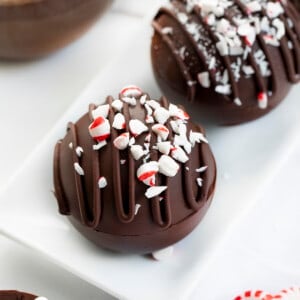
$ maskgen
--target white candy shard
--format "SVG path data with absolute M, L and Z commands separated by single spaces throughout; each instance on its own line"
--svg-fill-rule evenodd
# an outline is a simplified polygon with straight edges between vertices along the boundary
M 207 170 L 208 166 L 205 166 L 201 167 L 197 169 L 196 170 L 197 173 L 201 173 Z
M 240 98 L 235 98 L 234 100 L 234 104 L 238 106 L 242 106 L 242 102 L 241 102 Z
M 173 28 L 171 27 L 165 27 L 160 31 L 164 34 L 171 34 L 169 35 L 173 34 Z
M 153 186 L 149 188 L 148 188 L 145 194 L 145 195 L 148 199 L 153 198 L 159 195 L 167 189 L 167 186 Z
M 99 178 L 98 183 L 99 188 L 102 189 L 106 187 L 107 185 L 107 179 L 106 178 L 102 176 L 102 177 Z
M 145 119 L 146 124 L 153 124 L 154 122 L 154 118 L 152 116 L 148 115 L 147 115 Z
M 147 95 L 143 95 L 140 99 L 140 103 L 143 105 L 145 105 L 147 99 Z
M 93 145 L 93 150 L 100 150 L 102 148 L 107 145 L 107 143 L 105 139 L 104 141 L 102 141 L 95 145 Z
M 135 144 L 135 138 L 133 137 L 131 137 L 129 141 L 129 146 L 131 146 Z
M 149 106 L 155 110 L 156 109 L 160 107 L 161 107 L 159 102 L 155 100 L 149 100 L 145 102 L 149 105 Z
M 135 207 L 135 215 L 137 215 L 141 207 L 141 205 L 140 204 L 136 204 Z
M 171 149 L 171 156 L 176 160 L 182 163 L 186 163 L 187 162 L 189 158 L 188 157 L 184 151 L 180 146 L 176 146 Z
M 155 260 L 159 261 L 163 261 L 169 258 L 173 255 L 174 248 L 175 247 L 171 246 L 154 252 L 153 251 L 152 256 Z
M 122 113 L 118 113 L 114 116 L 114 120 L 112 126 L 112 127 L 118 130 L 126 129 L 125 128 L 126 126 L 125 119 L 124 115 Z
M 171 143 L 169 142 L 159 142 L 161 143 L 157 143 L 157 147 L 160 153 L 161 152 L 163 154 L 168 155 L 170 153 L 171 147 Z
M 124 133 L 118 136 L 113 142 L 115 147 L 120 150 L 123 150 L 127 148 L 129 144 L 129 133 L 127 132 L 125 133 Z
M 196 146 L 195 145 L 195 143 L 202 143 L 200 142 L 208 143 L 208 141 L 204 135 L 202 134 L 204 133 L 198 132 L 193 132 L 191 129 L 189 138 L 191 145 L 192 143 L 192 147 Z
M 121 100 L 117 99 L 112 102 L 112 106 L 115 111 L 121 112 L 121 111 L 123 107 L 123 102 Z
M 40 296 L 40 297 L 35 298 L 35 300 L 49 300 L 47 298 L 43 297 Z
M 81 154 L 85 152 L 84 151 L 82 147 L 78 146 L 79 147 L 76 147 L 75 151 L 77 156 L 80 157 L 83 155 Z
M 248 11 L 248 13 L 253 13 L 261 11 L 262 8 L 260 3 L 258 2 L 260 1 L 252 1 L 246 4 Z
M 159 107 L 155 109 L 154 113 L 154 117 L 157 122 L 161 124 L 165 124 L 169 118 L 170 116 L 170 114 L 168 110 L 162 107 Z
M 71 141 L 68 146 L 69 146 L 70 149 L 73 149 L 73 143 Z
M 169 135 L 169 129 L 165 126 L 160 124 L 156 124 L 152 126 L 152 129 L 155 134 L 160 137 L 163 141 L 167 140 L 167 139 Z
M 136 106 L 137 100 L 136 102 L 136 98 L 132 97 L 122 97 L 122 100 L 126 103 L 132 106 Z
M 284 10 L 280 2 L 270 2 L 270 0 L 267 4 L 267 6 L 266 11 L 269 18 L 274 19 L 272 18 L 277 18 L 279 16 L 283 13 L 284 13 Z
M 150 161 L 150 162 L 142 164 L 138 169 L 137 172 L 137 176 L 140 181 L 149 186 L 154 186 L 155 184 L 155 175 L 158 173 L 159 169 L 158 162 L 154 161 Z
M 203 181 L 203 179 L 201 178 L 197 178 L 196 180 L 199 187 L 202 187 Z
M 98 118 L 99 117 L 107 118 L 109 111 L 109 104 L 104 104 L 106 105 L 101 105 L 99 106 L 91 112 L 94 120 Z
M 103 117 L 99 116 L 101 117 L 96 118 L 89 127 L 89 132 L 93 139 L 99 142 L 106 140 L 110 135 L 110 124 L 108 120 Z
M 140 135 L 141 133 L 146 132 L 148 131 L 148 127 L 142 122 L 140 120 L 134 119 L 129 121 L 129 127 L 130 131 L 134 137 L 136 137 Z
M 122 97 L 138 97 L 142 96 L 143 93 L 141 89 L 138 87 L 134 85 L 129 85 L 127 86 L 126 86 L 122 89 L 120 93 Z
M 165 155 L 162 155 L 159 160 L 158 162 L 159 166 L 159 172 L 164 175 L 170 177 L 174 177 L 177 173 L 179 169 L 179 165 L 169 156 Z
M 120 162 L 121 166 L 122 165 L 126 164 L 126 160 L 125 159 L 121 159 Z
M 74 167 L 75 171 L 79 174 L 77 175 L 84 176 L 84 173 L 85 175 L 83 168 L 78 164 L 80 163 L 76 162 L 74 163 Z
M 139 160 L 140 158 L 144 156 L 144 151 L 142 146 L 140 145 L 132 145 L 130 149 L 132 155 L 135 160 Z
M 199 73 L 197 77 L 198 78 L 198 82 L 202 85 L 201 86 L 205 88 L 209 88 L 211 85 L 209 74 L 208 72 L 201 72 L 203 73 Z

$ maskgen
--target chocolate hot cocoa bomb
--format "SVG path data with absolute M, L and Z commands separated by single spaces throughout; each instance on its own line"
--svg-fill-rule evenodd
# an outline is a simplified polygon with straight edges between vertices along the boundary
M 155 32 L 152 41 L 152 64 L 157 81 L 165 94 L 173 99 L 190 100 L 198 111 L 199 117 L 209 119 L 219 124 L 229 125 L 242 123 L 261 117 L 273 109 L 285 98 L 293 83 L 299 82 L 300 76 L 300 15 L 289 1 L 272 1 L 262 0 L 258 1 L 238 0 L 231 1 L 191 0 L 171 0 L 168 8 L 161 8 L 154 20 L 153 25 Z
M 137 87 L 129 86 L 122 90 L 118 99 L 108 96 L 104 105 L 90 105 L 89 111 L 75 123 L 68 123 L 66 136 L 56 144 L 54 158 L 54 185 L 60 213 L 68 216 L 73 225 L 86 237 L 99 246 L 120 252 L 137 253 L 150 253 L 176 243 L 190 233 L 203 217 L 211 202 L 214 193 L 216 178 L 216 168 L 214 159 L 202 128 L 190 121 L 187 113 L 181 108 L 168 102 L 164 97 L 157 101 L 150 98 Z
M 48 300 L 44 297 L 40 297 L 30 294 L 13 290 L 8 290 L 10 291 L 0 291 L 0 300 Z

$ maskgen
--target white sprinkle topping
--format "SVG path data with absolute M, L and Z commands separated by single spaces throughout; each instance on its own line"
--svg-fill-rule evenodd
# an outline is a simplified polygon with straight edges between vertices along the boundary
M 156 109 L 161 107 L 159 102 L 155 100 L 149 100 L 145 102 L 149 105 L 149 106 L 155 110 Z
M 83 155 L 81 154 L 85 152 L 84 151 L 82 147 L 78 146 L 79 147 L 76 147 L 75 151 L 77 156 L 80 157 Z
M 158 162 L 159 166 L 159 172 L 164 175 L 170 177 L 174 177 L 177 173 L 179 169 L 179 165 L 169 156 L 165 155 L 162 155 L 159 160 Z
M 282 6 L 279 2 L 268 2 L 267 5 L 266 11 L 269 18 L 276 18 L 283 13 L 284 13 L 284 10 Z
M 76 162 L 74 163 L 74 167 L 75 171 L 79 174 L 77 175 L 84 176 L 84 171 L 81 166 L 80 166 L 78 162 Z
M 136 137 L 140 135 L 141 133 L 146 132 L 148 131 L 148 127 L 142 122 L 141 121 L 136 119 L 132 119 L 131 121 L 130 119 L 129 125 L 130 131 L 134 137 Z
M 139 160 L 143 155 L 144 157 L 144 151 L 142 146 L 140 145 L 132 145 L 130 149 L 132 155 L 135 160 Z
M 171 149 L 171 156 L 176 160 L 182 163 L 186 163 L 189 159 L 185 152 L 184 151 L 180 146 L 177 146 Z
M 137 215 L 141 207 L 141 205 L 140 204 L 136 204 L 135 207 L 135 215 Z
M 121 166 L 122 165 L 126 164 L 126 159 L 121 159 L 120 162 Z
M 122 100 L 126 103 L 127 103 L 132 106 L 136 106 L 137 103 L 136 98 L 132 97 L 123 97 Z
M 123 107 L 123 102 L 121 100 L 117 99 L 112 102 L 112 106 L 115 111 L 121 112 L 121 111 Z
M 201 72 L 203 73 L 199 73 L 198 76 L 198 80 L 202 87 L 207 88 L 209 88 L 211 84 L 210 82 L 209 73 L 207 72 Z
M 143 95 L 140 99 L 140 101 L 141 105 L 145 105 L 147 99 L 147 95 Z
M 102 176 L 102 177 L 99 178 L 98 183 L 99 188 L 102 189 L 106 187 L 107 185 L 107 179 L 106 178 Z
M 231 85 L 229 84 L 225 85 L 217 85 L 215 89 L 216 92 L 220 94 L 229 95 L 230 95 L 232 91 L 231 90 Z
M 159 107 L 155 109 L 154 113 L 154 117 L 158 123 L 163 124 L 165 124 L 169 118 L 170 116 L 169 111 L 162 107 Z
M 113 142 L 115 147 L 120 150 L 123 150 L 127 148 L 129 144 L 129 133 L 127 132 L 125 133 L 124 133 L 118 136 Z
M 188 172 L 190 169 L 187 165 L 185 168 Z
M 102 148 L 107 145 L 107 143 L 105 139 L 104 141 L 102 141 L 95 145 L 93 145 L 93 150 L 100 150 Z
M 135 144 L 135 138 L 133 137 L 131 137 L 129 141 L 129 146 L 131 146 Z
M 71 141 L 68 146 L 69 146 L 70 149 L 73 149 L 73 143 Z
M 200 142 L 208 143 L 208 141 L 204 135 L 202 134 L 204 133 L 198 132 L 193 132 L 191 129 L 189 139 L 191 144 L 192 144 L 193 148 L 195 145 L 195 143 L 202 143 Z
M 196 170 L 197 173 L 201 173 L 207 170 L 208 166 L 205 166 L 201 167 L 197 169 Z
M 107 118 L 109 111 L 109 104 L 104 104 L 106 105 L 101 105 L 99 106 L 91 112 L 94 120 L 98 118 L 99 117 Z
M 112 127 L 118 130 L 126 129 L 125 128 L 126 126 L 125 119 L 124 115 L 120 113 L 118 113 L 114 116 L 114 120 L 112 126 Z
M 171 142 L 167 141 L 168 142 L 161 142 L 157 143 L 157 148 L 162 154 L 169 155 L 171 148 Z
M 196 180 L 199 187 L 202 187 L 203 183 L 203 179 L 201 178 L 197 178 Z
M 40 297 L 35 298 L 35 300 L 49 300 L 47 298 L 43 297 L 40 296 Z
M 242 102 L 241 102 L 240 98 L 235 98 L 234 100 L 234 104 L 238 106 L 242 106 Z
M 148 199 L 153 198 L 159 195 L 167 189 L 167 186 L 153 186 L 149 188 L 148 188 L 145 194 L 145 195 Z

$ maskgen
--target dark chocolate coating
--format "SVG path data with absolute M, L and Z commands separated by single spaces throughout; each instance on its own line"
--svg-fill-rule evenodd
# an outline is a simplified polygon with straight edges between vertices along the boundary
M 22 292 L 11 290 L 7 291 L 0 291 L 0 300 L 34 300 L 39 296 L 34 296 L 34 295 Z
M 293 83 L 299 82 L 300 76 L 300 32 L 299 15 L 289 2 L 285 7 L 285 14 L 279 17 L 286 26 L 286 33 L 280 42 L 280 46 L 276 47 L 270 45 L 265 42 L 261 33 L 257 38 L 248 57 L 247 62 L 255 70 L 255 74 L 248 78 L 241 72 L 241 77 L 237 82 L 230 66 L 238 56 L 220 55 L 216 46 L 218 40 L 211 29 L 200 15 L 199 9 L 195 8 L 190 12 L 187 11 L 183 0 L 171 0 L 172 8 L 161 8 L 153 21 L 154 33 L 151 50 L 152 64 L 156 79 L 163 92 L 171 99 L 177 99 L 183 104 L 186 100 L 190 101 L 202 120 L 209 120 L 221 125 L 229 125 L 238 124 L 256 119 L 268 113 L 280 103 L 287 95 Z M 175 12 L 177 10 L 187 14 L 192 22 L 201 26 L 202 46 L 208 51 L 213 51 L 217 62 L 215 70 L 209 70 L 203 52 L 197 45 L 193 37 L 179 20 Z M 223 95 L 215 91 L 216 83 L 214 76 L 216 70 L 224 71 L 227 69 L 232 90 L 231 95 Z M 254 58 L 254 51 L 261 49 L 265 55 L 272 73 L 269 77 L 263 77 Z M 230 23 L 234 25 L 234 17 L 237 12 L 244 17 L 248 15 L 243 1 L 235 0 L 233 7 L 227 9 L 224 16 Z M 202 87 L 197 79 L 197 74 L 208 71 L 211 83 L 209 88 Z M 262 92 L 268 95 L 268 105 L 264 110 L 258 106 L 258 95 Z M 162 29 L 169 26 L 173 30 L 173 34 L 165 34 Z M 185 46 L 185 55 L 183 59 L 178 50 Z M 291 29 L 287 25 L 287 19 L 291 19 L 294 25 Z M 233 101 L 238 98 L 243 104 L 239 107 Z M 288 41 L 292 43 L 293 51 L 288 46 Z M 263 17 L 267 13 L 261 12 L 258 16 Z
M 104 10 L 112 0 L 19 0 L 19 1 L 0 3 L 0 58 L 9 59 L 30 59 L 48 54 L 68 44 L 85 32 Z
M 143 162 L 139 160 L 134 160 L 128 148 L 124 150 L 118 150 L 111 142 L 120 134 L 119 130 L 111 128 L 111 136 L 107 141 L 107 145 L 98 151 L 92 149 L 95 142 L 89 134 L 88 127 L 92 120 L 91 111 L 96 106 L 90 105 L 90 113 L 85 114 L 76 124 L 69 123 L 66 137 L 57 143 L 54 155 L 54 185 L 60 213 L 67 215 L 75 227 L 86 237 L 99 246 L 120 252 L 139 253 L 149 253 L 173 244 L 188 235 L 200 221 L 208 208 L 213 197 L 216 179 L 216 168 L 214 158 L 209 146 L 205 143 L 196 144 L 190 155 L 190 159 L 184 164 L 179 164 L 180 168 L 175 177 L 167 177 L 161 174 L 156 175 L 157 186 L 163 185 L 169 188 L 162 194 L 163 200 L 158 196 L 151 199 L 145 198 L 146 185 L 137 179 L 136 171 Z M 145 110 L 139 102 L 133 107 L 125 103 L 123 109 L 127 129 L 129 120 L 136 119 L 144 122 L 146 115 Z M 150 153 L 151 159 L 157 161 L 161 154 L 151 148 L 158 141 L 149 124 L 149 133 L 143 133 L 136 138 L 136 143 L 142 146 L 146 136 L 151 133 Z M 199 175 L 195 170 L 201 166 L 208 166 L 207 170 L 203 174 L 203 186 L 199 187 L 195 181 Z M 84 176 L 79 176 L 74 170 L 73 162 L 79 162 L 85 173 Z M 80 145 L 84 151 L 83 155 L 79 158 L 69 146 L 71 142 L 74 148 Z M 98 186 L 98 179 L 101 175 L 107 179 L 108 185 L 101 190 Z M 202 128 L 188 121 L 187 126 L 188 130 L 204 132 Z M 114 110 L 110 108 L 108 119 L 112 125 L 115 114 Z M 169 107 L 168 101 L 163 97 L 160 102 L 163 107 Z M 141 204 L 139 211 L 135 215 L 135 204 Z M 113 98 L 108 96 L 107 103 L 112 104 Z M 119 162 L 125 160 L 124 165 Z M 168 121 L 166 126 L 170 127 Z
M 300 13 L 300 1 L 298 0 L 290 0 L 295 6 L 298 10 Z

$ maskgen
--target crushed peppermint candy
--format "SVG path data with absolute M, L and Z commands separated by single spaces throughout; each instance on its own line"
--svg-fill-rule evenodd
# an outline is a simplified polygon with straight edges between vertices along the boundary
M 83 169 L 78 162 L 75 162 L 74 164 L 74 168 L 78 175 L 83 176 L 85 175 L 83 174 L 85 174 Z
M 77 147 L 76 147 L 75 151 L 77 156 L 80 157 L 81 157 L 84 152 L 83 148 L 79 146 Z
M 272 76 L 272 71 L 270 67 L 270 54 L 267 58 L 268 49 L 262 45 L 264 43 L 273 47 L 283 47 L 282 45 L 287 43 L 291 58 L 295 61 L 292 51 L 295 47 L 295 39 L 291 39 L 288 29 L 293 29 L 294 36 L 298 34 L 294 27 L 295 17 L 290 17 L 286 10 L 286 1 L 254 0 L 233 1 L 229 0 L 184 0 L 180 6 L 173 4 L 167 8 L 175 15 L 181 25 L 196 45 L 204 64 L 203 72 L 191 76 L 187 80 L 187 84 L 191 90 L 196 82 L 204 88 L 210 88 L 213 83 L 215 92 L 231 98 L 236 105 L 241 106 L 243 99 L 240 99 L 239 91 L 237 85 L 241 78 L 249 78 L 256 77 L 255 81 L 259 81 L 258 90 L 263 89 L 263 80 Z M 171 39 L 175 46 L 175 53 L 185 66 L 190 70 L 190 64 L 187 60 L 188 49 L 181 42 L 173 41 L 173 28 L 168 26 L 161 29 L 163 34 L 169 34 Z M 258 106 L 263 109 L 267 108 L 267 100 L 263 104 L 258 99 Z M 224 70 L 232 74 L 224 79 L 223 74 Z M 258 60 L 255 52 L 262 52 L 263 56 Z M 257 67 L 261 72 L 256 72 Z M 284 37 L 287 41 L 283 41 Z
M 145 195 L 148 199 L 153 198 L 159 195 L 165 191 L 166 189 L 167 191 L 167 186 L 153 186 L 149 188 L 148 188 L 145 194 Z
M 93 120 L 89 127 L 89 133 L 96 143 L 92 146 L 94 150 L 100 150 L 107 145 L 107 141 L 111 136 L 111 130 L 115 130 L 126 131 L 121 133 L 112 141 L 115 148 L 121 151 L 128 149 L 129 153 L 139 165 L 136 171 L 136 175 L 139 180 L 149 187 L 144 195 L 149 199 L 158 196 L 167 189 L 167 186 L 156 186 L 156 177 L 160 174 L 168 177 L 172 177 L 176 176 L 180 169 L 181 165 L 186 163 L 189 159 L 189 155 L 197 143 L 207 143 L 207 139 L 202 132 L 195 132 L 189 129 L 187 122 L 190 117 L 183 109 L 173 104 L 169 104 L 168 108 L 165 108 L 160 101 L 149 99 L 147 95 L 142 93 L 138 87 L 134 86 L 129 86 L 121 91 L 120 98 L 111 102 L 111 105 L 107 104 L 99 106 L 92 111 Z M 145 111 L 145 120 L 135 119 L 127 120 L 123 111 L 125 101 L 129 105 L 137 105 L 138 102 Z M 100 188 L 105 187 L 107 183 L 105 178 L 101 177 L 98 182 Z M 74 167 L 79 175 L 84 175 L 84 172 L 78 163 Z M 109 112 L 114 112 L 114 116 L 111 125 L 108 119 Z M 83 149 L 77 147 L 76 152 L 78 156 L 83 153 Z M 205 172 L 206 166 L 195 170 L 199 173 Z M 152 158 L 153 151 L 158 154 L 157 161 Z M 120 164 L 125 165 L 127 160 L 125 159 L 120 159 Z M 197 178 L 198 185 L 202 185 L 202 178 Z M 225 81 L 228 75 L 225 71 L 223 75 Z M 133 103 L 130 99 L 134 99 Z
M 107 185 L 107 179 L 106 178 L 102 176 L 102 177 L 99 178 L 98 183 L 99 188 L 102 189 L 106 187 Z

